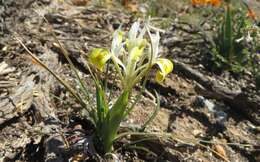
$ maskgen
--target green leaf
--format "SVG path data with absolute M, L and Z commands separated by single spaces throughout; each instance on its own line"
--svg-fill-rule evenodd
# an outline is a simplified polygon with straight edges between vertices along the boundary
M 129 97 L 129 93 L 128 91 L 124 91 L 119 97 L 115 103 L 109 111 L 104 122 L 103 128 L 103 132 L 102 136 L 104 144 L 104 151 L 106 152 L 110 152 L 112 149 L 112 145 L 114 140 L 117 133 L 117 131 L 124 116 L 125 111 L 127 106 Z
M 140 131 L 144 131 L 148 124 L 150 124 L 154 118 L 155 118 L 158 113 L 160 109 L 160 98 L 157 92 L 155 91 L 157 102 L 156 100 L 157 104 L 152 114 L 148 119 L 143 125 L 144 126 L 142 126 Z
M 225 32 L 224 36 L 225 40 L 226 49 L 225 49 L 228 54 L 229 61 L 231 61 L 233 57 L 232 53 L 233 51 L 233 36 L 232 21 L 232 16 L 231 12 L 230 7 L 228 4 L 227 7 L 225 21 Z

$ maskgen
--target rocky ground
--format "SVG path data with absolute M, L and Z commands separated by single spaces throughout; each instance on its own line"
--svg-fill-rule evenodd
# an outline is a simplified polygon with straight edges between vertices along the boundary
M 45 17 L 64 46 L 69 51 L 71 59 L 87 82 L 92 85 L 88 70 L 84 66 L 81 51 L 87 54 L 92 47 L 110 47 L 111 34 L 121 23 L 126 30 L 139 15 L 133 14 L 127 11 L 121 6 L 96 7 L 91 4 L 77 4 L 73 1 L 45 0 L 10 0 L 0 2 L 0 58 L 0 161 L 26 161 L 37 162 L 46 161 L 50 162 L 57 161 L 83 161 L 89 158 L 82 153 L 86 146 L 80 142 L 91 134 L 91 124 L 87 121 L 80 118 L 80 108 L 68 98 L 68 94 L 63 87 L 31 58 L 18 42 L 17 37 L 49 67 L 72 83 L 75 81 L 75 77 L 69 69 L 66 61 L 50 33 L 50 27 L 42 17 Z M 160 138 L 143 143 L 147 148 L 156 154 L 151 154 L 141 151 L 126 149 L 120 149 L 116 154 L 121 161 L 186 161 L 191 162 L 195 161 L 206 162 L 211 161 L 252 162 L 260 161 L 260 151 L 259 126 L 260 96 L 253 83 L 250 74 L 237 78 L 233 77 L 229 72 L 219 75 L 209 72 L 202 56 L 207 54 L 208 43 L 207 36 L 192 24 L 177 19 L 186 8 L 182 6 L 176 12 L 176 19 L 172 21 L 161 35 L 162 54 L 173 60 L 175 67 L 174 71 L 162 86 L 150 80 L 147 85 L 147 90 L 157 89 L 161 97 L 161 109 L 152 124 L 148 126 L 147 131 L 171 133 L 173 139 L 167 140 Z M 137 127 L 144 122 L 154 108 L 152 98 L 145 92 L 128 120 L 123 123 L 122 127 L 128 126 Z M 117 144 L 119 149 L 128 139 L 123 139 Z M 83 145 L 83 149 L 78 149 Z

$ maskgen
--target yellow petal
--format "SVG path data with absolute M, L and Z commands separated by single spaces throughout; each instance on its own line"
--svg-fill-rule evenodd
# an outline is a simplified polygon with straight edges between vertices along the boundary
M 140 58 L 143 53 L 144 48 L 135 47 L 131 50 L 130 55 L 130 60 L 133 61 L 139 61 Z
M 145 39 L 141 39 L 143 40 L 140 40 L 139 48 L 145 48 L 147 44 L 147 40 Z
M 156 73 L 156 81 L 159 83 L 163 82 L 163 81 L 165 77 L 165 74 L 164 76 L 162 72 L 158 70 Z
M 91 63 L 95 66 L 101 71 L 103 71 L 103 69 L 106 63 L 110 58 L 111 56 L 108 50 L 100 48 L 96 48 L 92 50 L 90 54 L 89 61 Z
M 145 39 L 138 39 L 132 40 L 126 39 L 126 46 L 129 51 L 133 49 L 135 47 L 141 48 L 145 48 L 147 44 L 147 40 Z
M 156 63 L 159 67 L 159 69 L 156 74 L 156 81 L 160 83 L 163 82 L 164 78 L 165 80 L 166 75 L 168 75 L 173 69 L 173 63 L 169 60 L 164 58 L 160 58 L 158 59 L 157 59 Z

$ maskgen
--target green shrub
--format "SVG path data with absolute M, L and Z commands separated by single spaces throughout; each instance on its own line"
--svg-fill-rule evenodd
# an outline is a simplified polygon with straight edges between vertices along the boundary
M 212 51 L 213 56 L 213 60 L 217 68 L 225 69 L 230 70 L 234 72 L 241 72 L 246 65 L 247 65 L 249 56 L 249 50 L 247 44 L 243 38 L 247 37 L 246 36 L 248 24 L 249 23 L 246 17 L 244 12 L 239 11 L 232 9 L 229 3 L 226 6 L 225 10 L 225 14 L 219 18 L 218 23 L 219 21 L 221 25 L 218 26 L 217 34 L 214 37 L 214 42 L 215 44 Z

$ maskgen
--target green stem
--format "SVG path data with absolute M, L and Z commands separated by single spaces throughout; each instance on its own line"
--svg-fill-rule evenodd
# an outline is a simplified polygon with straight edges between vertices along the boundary
M 119 66 L 114 55 L 115 54 L 112 54 L 111 58 L 113 62 L 113 63 L 115 66 L 116 70 L 119 75 L 120 78 L 123 82 L 123 78 L 124 79 Z

